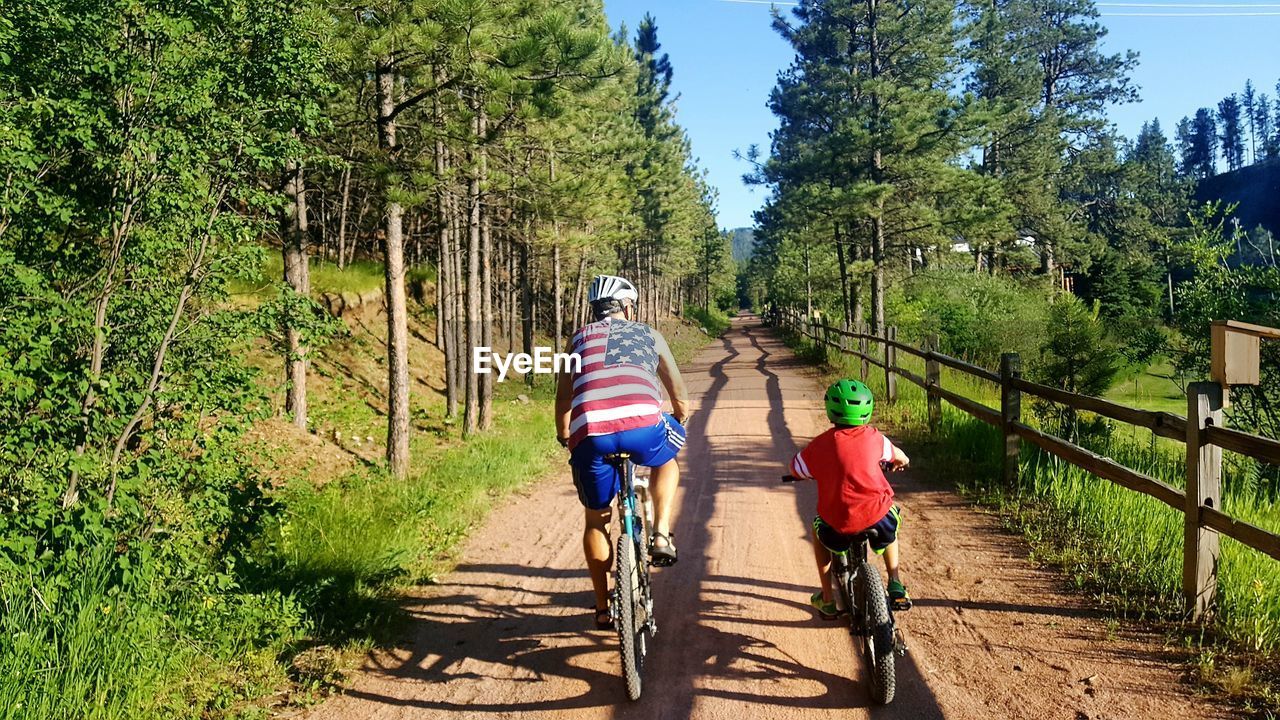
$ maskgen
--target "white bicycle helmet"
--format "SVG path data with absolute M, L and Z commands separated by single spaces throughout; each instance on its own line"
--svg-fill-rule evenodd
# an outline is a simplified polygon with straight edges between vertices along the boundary
M 588 301 L 593 304 L 599 301 L 613 300 L 634 302 L 638 300 L 638 294 L 634 285 L 624 278 L 610 275 L 597 275 L 593 280 L 588 292 Z

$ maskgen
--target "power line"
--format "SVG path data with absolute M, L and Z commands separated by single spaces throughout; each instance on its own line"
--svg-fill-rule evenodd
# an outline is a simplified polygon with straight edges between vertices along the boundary
M 1095 3 L 1099 7 L 1136 8 L 1199 9 L 1235 9 L 1280 8 L 1280 4 L 1269 4 L 1189 3 L 1185 4 L 1173 3 L 1105 3 Z M 1263 17 L 1280 16 L 1280 12 L 1196 12 L 1192 13 L 1176 12 L 1161 13 L 1157 12 L 1104 12 L 1100 14 L 1105 17 Z M 720 2 L 742 4 L 778 6 L 799 6 L 798 2 L 767 0 L 716 0 Z
M 1267 8 L 1280 8 L 1280 4 L 1244 4 L 1210 3 L 1201 4 L 1189 3 L 1121 3 L 1100 2 L 1095 4 L 1099 7 L 1151 8 L 1206 8 L 1215 9 L 1238 8 L 1252 9 Z
M 1212 12 L 1182 13 L 1119 13 L 1107 12 L 1100 14 L 1104 17 L 1280 17 L 1280 12 L 1236 12 L 1216 13 Z

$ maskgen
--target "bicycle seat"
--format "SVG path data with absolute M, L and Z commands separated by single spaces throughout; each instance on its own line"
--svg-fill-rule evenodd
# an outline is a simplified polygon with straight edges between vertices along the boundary
M 631 453 L 623 451 L 625 452 L 611 453 L 604 456 L 604 461 L 611 463 L 618 463 L 631 459 Z

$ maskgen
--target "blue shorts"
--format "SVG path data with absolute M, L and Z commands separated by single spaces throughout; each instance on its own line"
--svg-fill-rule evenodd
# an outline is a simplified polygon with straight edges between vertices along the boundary
M 671 414 L 664 414 L 658 423 L 653 426 L 633 429 L 611 434 L 585 437 L 574 449 L 569 460 L 573 470 L 573 479 L 583 506 L 592 509 L 603 509 L 608 507 L 620 490 L 620 478 L 618 470 L 603 459 L 608 455 L 621 452 L 630 452 L 632 463 L 647 467 L 658 467 L 674 459 L 685 442 L 686 430 Z

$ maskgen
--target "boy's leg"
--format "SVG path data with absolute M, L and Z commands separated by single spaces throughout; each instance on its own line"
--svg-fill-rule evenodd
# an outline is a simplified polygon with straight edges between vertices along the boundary
M 595 596 L 596 609 L 601 612 L 609 608 L 608 590 L 608 572 L 612 565 L 612 545 L 609 534 L 609 526 L 612 511 L 611 507 L 607 506 L 602 509 L 596 510 L 585 508 L 585 524 L 583 538 L 584 553 Z
M 820 540 L 815 529 L 811 534 L 811 539 L 820 580 L 823 599 L 824 603 L 833 603 L 833 593 L 829 574 L 831 562 L 831 553 Z
M 889 581 L 896 581 L 900 582 L 899 569 L 899 561 L 898 542 L 896 539 L 884 549 L 883 556 L 885 566 Z

